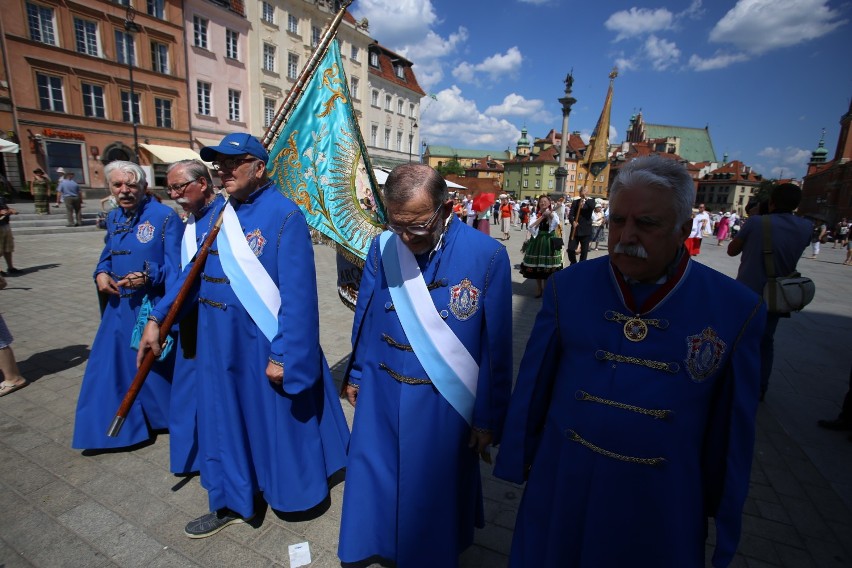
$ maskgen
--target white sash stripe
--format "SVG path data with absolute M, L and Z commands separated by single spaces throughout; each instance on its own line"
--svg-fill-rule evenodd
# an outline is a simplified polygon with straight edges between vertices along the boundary
M 467 422 L 471 425 L 479 372 L 479 367 L 464 345 L 438 313 L 414 256 L 396 235 L 388 231 L 381 235 L 380 240 L 384 268 L 394 305 L 403 328 L 416 356 L 437 389 Z
M 181 251 L 181 269 L 185 268 L 196 254 L 198 248 L 197 244 L 196 225 L 196 220 L 194 214 L 189 214 L 182 240 Z
M 230 281 L 231 287 L 246 310 L 270 342 L 272 341 L 278 330 L 277 318 L 281 303 L 279 290 L 250 247 L 240 226 L 239 220 L 229 200 L 225 207 L 221 232 L 217 237 L 220 260 L 223 270 Z

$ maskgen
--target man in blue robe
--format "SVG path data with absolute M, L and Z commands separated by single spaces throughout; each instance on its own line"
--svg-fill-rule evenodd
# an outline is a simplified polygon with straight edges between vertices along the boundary
M 483 527 L 482 491 L 478 460 L 488 455 L 488 445 L 499 441 L 511 383 L 512 362 L 510 262 L 504 246 L 455 218 L 445 182 L 437 172 L 426 165 L 408 164 L 395 168 L 387 179 L 384 194 L 389 229 L 375 239 L 367 257 L 358 297 L 353 328 L 353 351 L 346 377 L 345 395 L 356 408 L 347 471 L 338 555 L 345 562 L 356 562 L 375 556 L 393 560 L 400 568 L 458 566 L 458 554 L 472 543 L 474 526 Z
M 747 494 L 759 392 L 760 340 L 765 321 L 765 306 L 756 294 L 731 279 L 691 260 L 683 245 L 691 229 L 690 210 L 694 197 L 694 182 L 681 164 L 657 156 L 634 160 L 621 169 L 610 192 L 609 256 L 581 263 L 551 277 L 525 353 L 509 409 L 494 475 L 526 486 L 515 529 L 509 566 L 617 567 L 630 566 L 704 567 L 708 517 L 715 518 L 716 540 L 713 566 L 727 566 L 734 556 L 740 535 L 742 508 Z
M 286 512 L 305 511 L 323 502 L 329 494 L 327 477 L 345 466 L 345 448 L 350 436 L 319 341 L 319 317 L 312 243 L 303 213 L 268 180 L 266 165 L 268 153 L 251 134 L 239 133 L 226 136 L 218 146 L 202 148 L 201 158 L 214 164 L 229 200 L 214 200 L 212 216 L 223 216 L 222 228 L 211 248 L 199 281 L 194 285 L 190 303 L 198 302 L 198 326 L 203 332 L 203 340 L 198 342 L 196 358 L 198 403 L 197 414 L 201 483 L 208 492 L 210 512 L 188 523 L 184 532 L 191 538 L 202 538 L 253 517 L 258 494 L 274 509 Z M 173 286 L 151 314 L 140 345 L 139 360 L 149 348 L 158 353 L 159 326 L 179 291 Z M 184 269 L 183 280 L 189 274 L 191 264 Z
M 92 347 L 78 398 L 72 448 L 98 450 L 131 446 L 149 440 L 152 429 L 166 429 L 169 425 L 169 402 L 174 358 L 170 354 L 164 361 L 156 363 L 130 410 L 118 437 L 108 437 L 106 433 L 136 372 L 136 354 L 131 348 L 131 337 L 145 299 L 155 305 L 164 293 L 167 286 L 179 276 L 179 250 L 182 227 L 178 214 L 146 193 L 147 181 L 144 171 L 133 162 L 115 161 L 106 166 L 104 172 L 111 191 L 118 201 L 119 207 L 108 213 L 106 243 L 94 273 L 96 287 L 108 300 Z
M 199 470 L 196 411 L 197 407 L 196 376 L 196 360 L 198 305 L 194 304 L 180 321 L 170 404 L 169 440 L 170 444 L 170 470 L 176 474 L 190 474 Z M 216 219 L 214 201 L 217 197 L 213 190 L 213 183 L 207 166 L 199 160 L 188 159 L 175 162 L 169 167 L 166 174 L 166 189 L 171 197 L 186 213 L 186 222 L 181 248 L 181 268 L 188 265 L 210 231 Z

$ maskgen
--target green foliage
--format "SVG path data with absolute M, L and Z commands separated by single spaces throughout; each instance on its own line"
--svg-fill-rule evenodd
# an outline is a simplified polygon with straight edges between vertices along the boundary
M 443 177 L 449 174 L 453 174 L 461 176 L 465 176 L 465 170 L 457 160 L 449 160 L 449 161 L 435 168 Z

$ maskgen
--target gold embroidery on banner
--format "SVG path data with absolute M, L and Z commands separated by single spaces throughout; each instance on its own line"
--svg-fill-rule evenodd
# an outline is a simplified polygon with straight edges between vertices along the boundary
M 569 429 L 564 432 L 571 441 L 577 442 L 592 451 L 601 455 L 614 459 L 630 463 L 654 466 L 660 465 L 665 463 L 666 459 L 662 457 L 648 458 L 643 458 L 619 454 L 599 447 L 583 438 L 575 430 Z
M 404 351 L 413 352 L 413 348 L 409 345 L 403 344 L 396 341 L 387 334 L 382 333 L 382 339 L 386 342 L 391 346 Z
M 612 310 L 605 311 L 604 317 L 609 321 L 624 323 L 623 331 L 626 338 L 631 341 L 636 342 L 644 340 L 647 336 L 649 326 L 655 327 L 659 329 L 664 329 L 668 327 L 668 323 L 664 320 L 643 318 L 639 316 L 628 316 Z
M 317 118 L 324 118 L 333 111 L 334 103 L 339 100 L 342 104 L 346 104 L 347 100 L 343 92 L 343 81 L 339 76 L 339 68 L 336 63 L 324 71 L 321 80 L 323 87 L 327 88 L 332 92 L 332 96 L 328 100 L 323 103 L 323 111 L 316 115 Z
M 657 370 L 666 371 L 672 373 L 677 373 L 680 369 L 679 363 L 670 363 L 638 358 L 634 357 L 615 354 L 607 351 L 598 350 L 595 355 L 598 360 L 613 361 L 623 363 L 628 363 L 648 367 Z
M 432 384 L 432 381 L 428 379 L 419 379 L 406 376 L 400 374 L 394 371 L 385 364 L 380 362 L 379 366 L 382 370 L 386 371 L 391 377 L 399 382 L 412 385 L 421 385 Z
M 672 412 L 671 410 L 657 409 L 647 409 L 633 405 L 605 399 L 592 395 L 585 391 L 579 390 L 575 394 L 576 400 L 594 402 L 645 415 L 658 419 L 663 419 L 669 416 Z

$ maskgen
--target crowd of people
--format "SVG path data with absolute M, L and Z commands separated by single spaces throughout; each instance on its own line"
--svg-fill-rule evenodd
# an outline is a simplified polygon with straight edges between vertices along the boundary
M 526 486 L 513 534 L 509 566 L 619 566 L 636 564 L 703 567 L 708 518 L 716 520 L 714 566 L 728 566 L 736 552 L 749 480 L 758 403 L 768 388 L 774 332 L 781 316 L 768 312 L 764 303 L 763 234 L 756 221 L 741 225 L 733 213 L 693 212 L 694 182 L 682 164 L 652 156 L 623 165 L 606 203 L 584 194 L 569 202 L 543 195 L 532 203 L 500 195 L 494 204 L 452 197 L 443 178 L 429 166 L 409 163 L 393 169 L 384 186 L 387 229 L 374 239 L 364 264 L 352 328 L 352 353 L 338 394 L 319 341 L 319 314 L 312 242 L 304 215 L 269 178 L 267 150 L 249 133 L 234 133 L 200 152 L 214 166 L 223 190 L 217 194 L 205 163 L 188 159 L 169 166 L 166 189 L 186 217 L 150 196 L 144 171 L 133 162 L 110 162 L 104 172 L 117 207 L 106 215 L 106 243 L 92 277 L 106 304 L 79 393 L 72 445 L 87 455 L 136 447 L 166 428 L 170 434 L 170 471 L 181 476 L 199 473 L 210 511 L 186 523 L 185 535 L 200 539 L 253 518 L 266 504 L 281 512 L 310 511 L 328 499 L 331 476 L 346 468 L 338 553 L 344 564 L 383 558 L 401 567 L 453 567 L 484 522 L 480 461 L 491 463 L 491 448 L 500 445 L 493 475 Z M 512 269 L 506 248 L 489 235 L 493 217 L 505 243 L 516 230 L 525 234 L 521 275 L 536 282 L 541 305 L 513 387 Z M 791 273 L 811 237 L 811 225 L 792 215 L 802 191 L 788 183 L 773 190 L 766 214 L 778 273 Z M 693 260 L 702 239 L 714 234 L 731 256 L 742 255 L 737 282 Z M 137 369 L 148 357 L 156 360 L 117 435 L 105 433 Z M 11 337 L 0 318 L 0 397 L 28 384 L 7 361 Z M 338 395 L 356 408 L 351 434 Z M 587 259 L 606 231 L 607 256 Z M 695 297 L 709 309 L 694 317 Z M 570 268 L 562 270 L 564 247 Z

